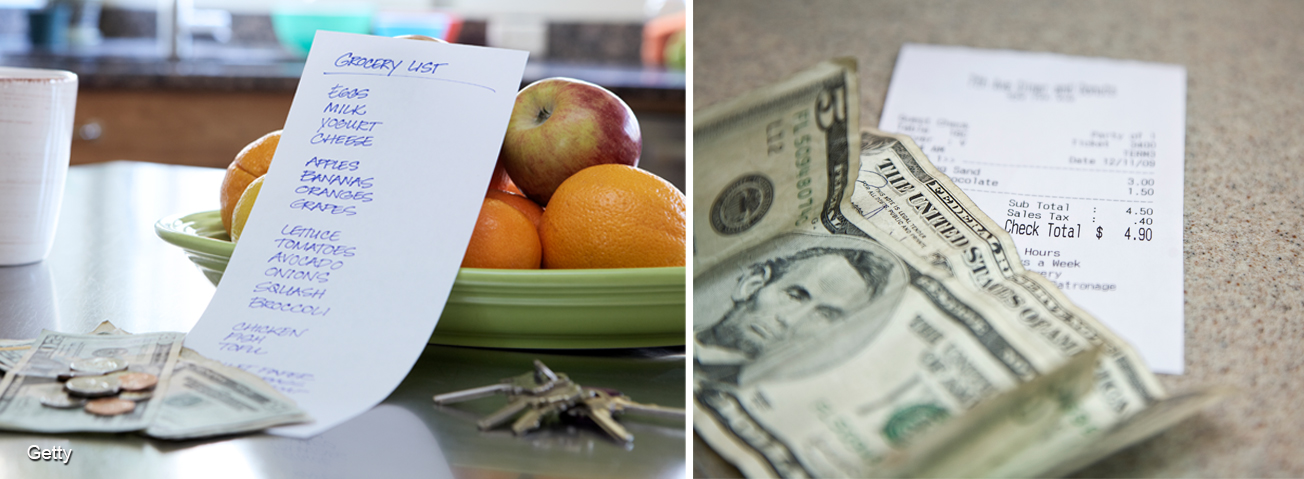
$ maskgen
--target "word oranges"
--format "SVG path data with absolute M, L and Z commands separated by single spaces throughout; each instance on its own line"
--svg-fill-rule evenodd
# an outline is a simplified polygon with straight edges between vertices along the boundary
M 564 181 L 552 196 L 543 214 L 539 229 L 543 252 L 542 267 L 561 269 L 685 266 L 686 206 L 684 195 L 664 179 L 636 167 L 614 164 L 607 164 L 585 168 Z

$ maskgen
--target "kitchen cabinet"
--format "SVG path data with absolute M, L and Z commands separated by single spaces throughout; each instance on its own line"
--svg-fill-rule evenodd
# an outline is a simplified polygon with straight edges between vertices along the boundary
M 293 91 L 104 90 L 84 88 L 79 92 L 71 159 L 73 165 L 126 159 L 191 166 L 226 167 L 242 147 L 254 139 L 283 126 L 293 98 Z

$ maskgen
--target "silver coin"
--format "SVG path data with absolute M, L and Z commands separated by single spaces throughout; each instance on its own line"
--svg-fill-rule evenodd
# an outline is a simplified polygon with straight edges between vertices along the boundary
M 62 391 L 47 394 L 42 396 L 40 401 L 43 406 L 60 409 L 80 408 L 84 406 L 86 400 L 82 398 L 73 397 Z
M 120 383 L 117 378 L 102 376 L 92 376 L 90 377 L 78 377 L 70 379 L 65 383 L 65 387 L 68 392 L 74 395 L 84 397 L 98 397 L 114 395 L 118 393 L 120 389 Z
M 117 397 L 120 399 L 128 400 L 138 402 L 148 400 L 152 398 L 152 391 L 122 391 Z
M 78 371 L 95 372 L 103 374 L 126 369 L 128 365 L 127 361 L 119 358 L 107 357 L 93 357 L 80 359 L 73 361 L 70 366 L 73 370 Z
M 77 371 L 68 370 L 57 373 L 57 381 L 63 382 L 75 377 L 92 376 L 98 376 L 103 375 L 95 372 L 83 371 Z

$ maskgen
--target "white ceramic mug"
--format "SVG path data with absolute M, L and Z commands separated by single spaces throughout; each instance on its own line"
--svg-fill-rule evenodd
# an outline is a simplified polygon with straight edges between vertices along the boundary
M 28 264 L 42 261 L 51 250 L 68 167 L 78 82 L 75 74 L 65 71 L 7 67 L 0 67 L 0 266 Z

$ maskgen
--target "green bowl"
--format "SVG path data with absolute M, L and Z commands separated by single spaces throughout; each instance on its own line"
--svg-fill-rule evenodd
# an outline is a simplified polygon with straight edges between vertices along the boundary
M 570 270 L 505 270 L 460 268 L 439 322 L 429 342 L 435 344 L 502 348 L 583 349 L 676 346 L 685 344 L 685 267 Z M 234 248 L 222 226 L 218 210 L 164 218 L 155 224 L 155 232 L 165 241 L 181 248 L 214 285 L 219 283 Z

